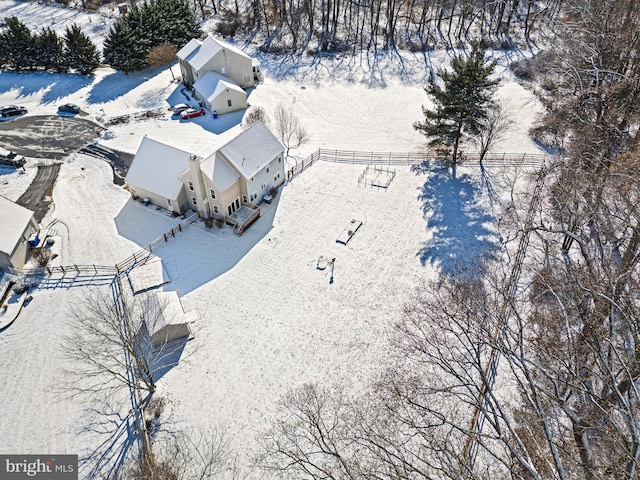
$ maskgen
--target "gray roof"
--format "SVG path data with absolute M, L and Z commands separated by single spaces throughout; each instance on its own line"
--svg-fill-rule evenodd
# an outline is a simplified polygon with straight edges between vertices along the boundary
M 137 186 L 166 198 L 173 200 L 177 199 L 183 184 L 180 176 L 189 168 L 190 153 L 162 143 L 145 136 L 141 143 L 125 178 L 125 182 L 133 186 Z
M 228 78 L 212 71 L 210 71 L 194 83 L 193 87 L 202 97 L 207 99 L 210 102 L 228 89 L 236 91 L 245 96 L 245 91 Z
M 248 179 L 252 177 L 278 155 L 283 153 L 284 148 L 280 142 L 262 122 L 258 121 L 232 140 L 218 150 L 233 166 L 235 169 Z
M 9 255 L 13 253 L 33 215 L 32 211 L 15 203 L 0 195 L 0 251 Z
M 190 40 L 187 44 L 178 51 L 176 55 L 180 60 L 185 60 L 191 55 L 200 47 L 201 43 L 199 40 L 194 38 Z

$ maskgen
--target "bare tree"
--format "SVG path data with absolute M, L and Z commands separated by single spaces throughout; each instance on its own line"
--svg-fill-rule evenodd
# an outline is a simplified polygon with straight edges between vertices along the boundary
M 496 143 L 502 139 L 513 125 L 513 121 L 509 113 L 509 103 L 500 103 L 494 108 L 488 110 L 487 115 L 483 122 L 483 128 L 478 129 L 478 134 L 473 139 L 479 149 L 480 156 L 479 161 L 481 166 L 484 159 Z
M 294 113 L 291 107 L 287 108 L 281 103 L 276 106 L 273 118 L 273 124 L 277 136 L 285 148 L 286 157 L 290 157 L 290 151 L 298 148 L 306 143 L 310 137 L 306 128 L 300 120 Z
M 334 479 L 343 478 L 352 480 L 357 478 L 352 470 L 353 451 L 351 447 L 352 443 L 345 429 L 349 407 L 339 390 L 326 389 L 313 384 L 306 384 L 288 393 L 280 402 L 282 413 L 271 429 L 262 436 L 264 453 L 258 460 L 258 464 L 267 471 L 277 472 L 279 477 L 286 476 L 293 478 L 325 478 Z
M 183 343 L 170 341 L 168 337 L 152 340 L 151 333 L 156 327 L 174 321 L 165 302 L 153 295 L 126 296 L 112 286 L 112 290 L 97 289 L 90 291 L 83 304 L 70 306 L 70 320 L 75 328 L 64 340 L 66 354 L 69 361 L 68 373 L 71 380 L 69 387 L 71 393 L 81 395 L 105 395 L 123 388 L 128 388 L 137 392 L 143 397 L 155 393 L 158 374 L 175 365 L 182 351 Z
M 215 427 L 205 431 L 199 427 L 191 430 L 178 432 L 162 432 L 153 437 L 152 444 L 152 451 L 148 454 L 135 458 L 132 463 L 121 475 L 122 480 L 132 478 L 150 480 L 207 480 L 220 477 L 235 479 L 241 478 L 240 470 L 236 467 L 225 433 Z
M 152 47 L 148 54 L 147 59 L 149 65 L 153 67 L 158 66 L 168 66 L 172 76 L 172 78 L 175 82 L 175 76 L 170 65 L 176 59 L 177 48 L 171 44 L 165 43 Z
M 269 122 L 264 108 L 260 106 L 254 106 L 248 111 L 243 120 L 243 128 L 245 129 L 256 123 L 260 121 L 267 126 Z

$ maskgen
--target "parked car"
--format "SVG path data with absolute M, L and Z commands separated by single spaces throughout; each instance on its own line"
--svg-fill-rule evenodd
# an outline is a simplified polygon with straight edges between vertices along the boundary
M 189 109 L 190 107 L 189 105 L 182 103 L 170 107 L 170 109 L 173 113 L 174 114 L 179 114 L 184 111 Z
M 179 116 L 183 119 L 188 119 L 200 116 L 205 115 L 205 109 L 201 108 L 197 110 L 193 108 L 189 108 L 188 110 L 182 111 Z
M 58 108 L 58 113 L 65 113 L 76 114 L 80 113 L 81 109 L 79 106 L 74 104 L 68 103 L 69 104 L 60 105 Z
M 22 155 L 18 155 L 17 153 L 10 151 L 0 147 L 0 164 L 5 165 L 12 166 L 17 168 L 21 167 L 26 163 L 26 159 Z
M 19 106 L 15 106 L 11 105 L 13 106 L 5 106 L 1 108 L 0 109 L 0 116 L 3 117 L 10 117 L 25 114 L 27 113 L 27 109 L 25 107 Z

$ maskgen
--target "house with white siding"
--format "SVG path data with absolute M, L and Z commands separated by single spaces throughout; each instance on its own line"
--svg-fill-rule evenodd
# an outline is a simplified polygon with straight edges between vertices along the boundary
M 222 219 L 230 223 L 236 224 L 241 210 L 259 212 L 258 206 L 271 191 L 284 183 L 285 176 L 284 163 L 284 148 L 280 142 L 262 122 L 257 122 L 217 149 L 209 156 L 202 158 L 145 136 L 140 145 L 125 179 L 126 187 L 133 196 L 176 214 L 183 214 L 192 209 L 205 219 Z
M 193 39 L 177 52 L 183 83 L 188 86 L 193 88 L 196 95 L 201 102 L 206 104 L 209 110 L 221 113 L 243 109 L 247 107 L 245 90 L 252 87 L 263 79 L 260 70 L 260 63 L 236 47 L 226 42 L 209 36 L 205 40 Z M 244 97 L 244 101 L 239 100 L 240 91 Z
M 34 216 L 34 212 L 13 202 L 0 195 L 0 271 L 9 267 L 18 268 L 22 268 L 27 260 L 31 246 L 29 241 L 32 236 L 38 232 L 38 226 Z

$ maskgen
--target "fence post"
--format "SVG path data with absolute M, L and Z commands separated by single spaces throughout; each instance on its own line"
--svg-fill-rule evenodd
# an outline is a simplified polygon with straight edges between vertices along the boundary
M 182 226 L 180 222 L 178 225 L 179 232 L 180 231 L 182 231 Z
M 167 236 L 165 232 L 163 235 L 163 237 L 165 242 L 167 242 Z

